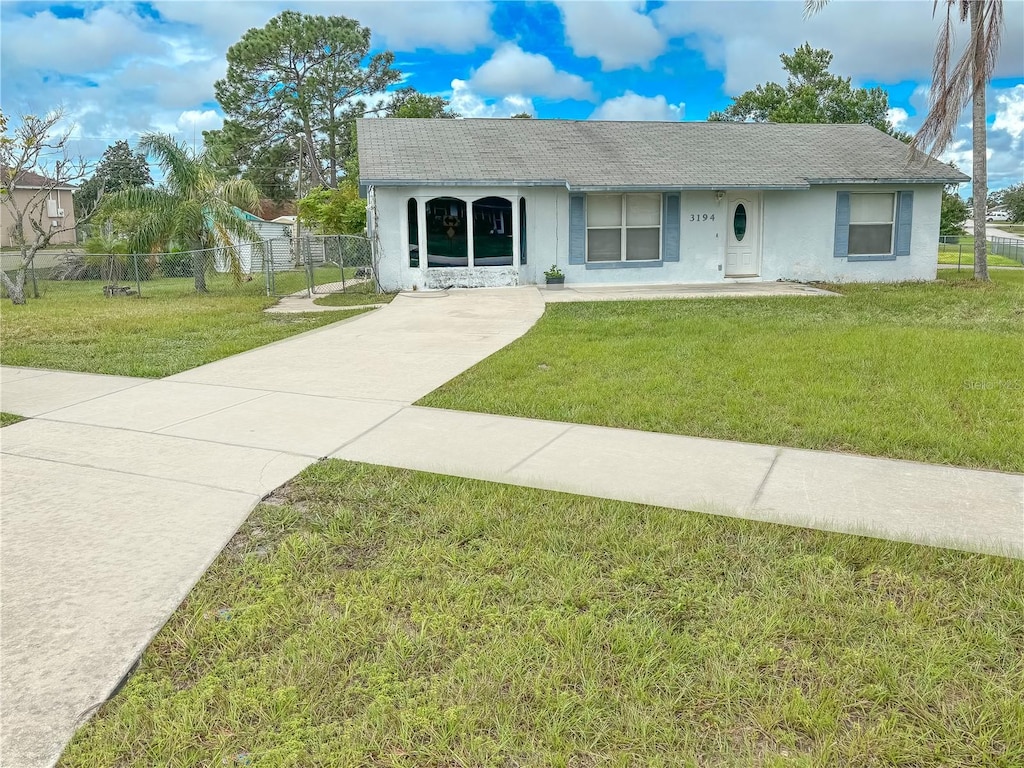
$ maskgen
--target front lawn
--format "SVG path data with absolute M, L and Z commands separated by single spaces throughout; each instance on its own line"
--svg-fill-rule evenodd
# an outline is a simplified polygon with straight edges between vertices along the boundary
M 535 327 L 523 337 L 427 396 L 421 405 L 806 448 L 844 451 L 966 466 L 1024 472 L 1024 271 L 996 270 L 991 284 L 974 283 L 967 272 L 941 271 L 942 283 L 835 286 L 845 297 L 783 297 L 551 304 Z
M 262 286 L 252 283 L 236 286 L 227 277 L 212 279 L 209 295 L 194 294 L 191 278 L 162 278 L 144 282 L 142 296 L 103 297 L 101 281 L 79 281 L 47 284 L 48 290 L 40 300 L 30 299 L 25 306 L 12 306 L 8 299 L 0 303 L 0 359 L 4 365 L 35 367 L 146 377 L 164 377 L 357 314 L 361 310 L 299 314 L 267 314 L 262 311 L 277 301 L 262 294 Z
M 209 766 L 709 766 L 1018 766 L 1024 763 L 1024 563 L 1007 559 L 329 460 L 314 466 L 253 514 L 151 645 L 130 681 L 75 737 L 60 762 L 62 768 L 140 765 Z

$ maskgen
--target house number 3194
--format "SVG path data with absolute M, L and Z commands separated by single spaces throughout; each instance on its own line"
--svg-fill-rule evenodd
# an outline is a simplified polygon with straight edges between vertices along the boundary
M 715 214 L 713 213 L 710 214 L 705 213 L 701 214 L 690 214 L 690 222 L 715 221 Z

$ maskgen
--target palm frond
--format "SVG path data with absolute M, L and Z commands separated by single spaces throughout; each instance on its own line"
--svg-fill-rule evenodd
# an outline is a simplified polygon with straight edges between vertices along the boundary
M 163 246 L 172 235 L 174 227 L 173 221 L 176 202 L 174 197 L 163 190 L 152 188 L 140 187 L 127 189 L 105 195 L 102 200 L 99 214 L 101 218 L 111 217 L 118 213 L 137 213 L 142 215 L 132 228 L 128 241 L 130 249 L 136 253 L 145 253 L 156 247 Z
M 140 138 L 139 147 L 149 155 L 154 155 L 164 174 L 166 184 L 171 193 L 185 197 L 190 197 L 201 184 L 201 166 L 189 152 L 186 146 L 177 142 L 167 134 L 147 133 Z
M 260 201 L 259 191 L 249 179 L 233 179 L 224 182 L 219 191 L 218 197 L 232 205 L 250 213 L 254 213 L 259 209 Z
M 829 0 L 805 0 L 804 7 L 803 18 L 807 19 L 816 14 L 828 4 Z
M 1002 3 L 998 0 L 946 0 L 946 19 L 942 26 L 934 60 L 929 113 L 910 146 L 936 155 L 945 150 L 953 139 L 962 113 L 976 91 L 983 91 L 991 77 L 998 53 L 1003 19 Z M 981 15 L 978 25 L 972 25 L 969 39 L 961 56 L 950 72 L 949 58 L 954 42 L 953 14 L 955 10 L 961 22 L 969 19 L 973 8 Z M 974 66 L 976 61 L 983 62 L 981 67 Z

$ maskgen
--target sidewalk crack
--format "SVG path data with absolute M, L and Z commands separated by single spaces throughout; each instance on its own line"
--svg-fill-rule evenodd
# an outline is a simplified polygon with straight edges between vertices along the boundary
M 527 461 L 551 445 L 557 440 L 563 436 L 577 425 L 571 424 L 537 448 L 522 459 L 507 469 L 505 473 L 510 474 Z
M 755 509 L 760 498 L 779 458 L 784 450 L 779 446 L 775 451 L 770 466 L 759 484 L 751 501 L 748 506 L 748 510 Z

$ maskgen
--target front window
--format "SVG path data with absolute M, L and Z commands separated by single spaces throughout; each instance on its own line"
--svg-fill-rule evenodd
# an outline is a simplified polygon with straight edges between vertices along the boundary
M 457 198 L 443 197 L 432 199 L 426 203 L 426 231 L 427 263 L 428 267 L 468 267 L 467 207 L 465 202 Z
M 473 216 L 473 266 L 511 266 L 513 261 L 512 204 L 508 199 L 497 197 L 488 197 L 476 201 L 472 204 Z
M 850 195 L 849 255 L 888 255 L 893 253 L 893 242 L 895 207 L 895 193 L 855 193 Z
M 637 193 L 621 194 L 600 194 L 587 196 L 587 254 L 587 262 L 655 261 L 660 259 L 661 202 L 661 194 Z
M 409 198 L 407 205 L 408 227 L 408 242 L 409 264 L 411 268 L 419 268 L 419 237 L 418 214 L 418 206 L 417 201 L 413 198 Z

